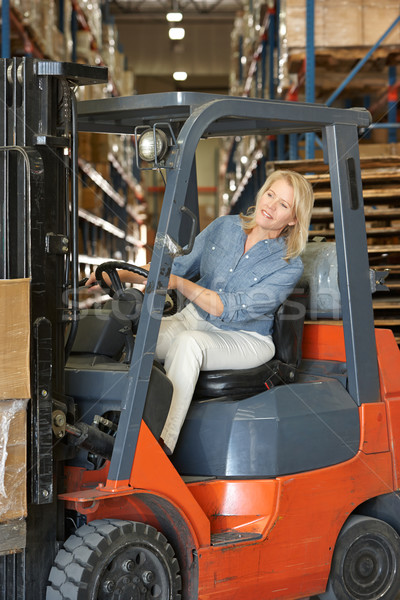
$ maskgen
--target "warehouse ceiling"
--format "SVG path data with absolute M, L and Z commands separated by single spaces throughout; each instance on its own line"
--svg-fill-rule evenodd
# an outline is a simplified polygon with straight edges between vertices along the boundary
M 108 5 L 118 27 L 120 42 L 127 57 L 128 67 L 135 73 L 135 90 L 139 93 L 148 93 L 181 90 L 226 94 L 229 90 L 229 73 L 231 66 L 231 34 L 233 29 L 235 16 L 242 8 L 242 0 L 153 0 L 115 0 Z M 170 27 L 165 15 L 172 10 L 179 10 L 183 13 L 182 25 L 185 30 L 185 37 L 180 41 L 170 41 L 168 33 Z M 172 76 L 174 71 L 186 71 L 188 76 L 185 82 L 175 82 Z

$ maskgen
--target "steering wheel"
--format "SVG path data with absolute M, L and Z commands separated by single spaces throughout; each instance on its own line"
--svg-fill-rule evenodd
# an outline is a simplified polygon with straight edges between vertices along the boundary
M 96 267 L 95 276 L 100 285 L 110 296 L 112 299 L 117 293 L 117 296 L 123 298 L 123 294 L 125 289 L 118 274 L 117 269 L 122 269 L 147 278 L 149 274 L 147 270 L 130 263 L 118 261 L 108 261 Z M 163 313 L 165 315 L 171 315 L 175 313 L 177 309 L 177 296 L 175 290 L 168 290 Z M 103 278 L 103 273 L 106 273 L 109 277 L 112 285 L 108 285 Z M 138 289 L 135 291 L 141 294 Z
M 148 271 L 140 267 L 126 262 L 116 261 L 109 261 L 103 263 L 96 268 L 95 276 L 101 287 L 113 298 L 116 293 L 119 296 L 123 294 L 124 289 L 125 289 L 118 274 L 117 269 L 127 270 L 128 271 L 137 274 L 146 278 L 148 277 Z M 103 273 L 106 273 L 110 279 L 112 285 L 108 285 L 103 278 Z

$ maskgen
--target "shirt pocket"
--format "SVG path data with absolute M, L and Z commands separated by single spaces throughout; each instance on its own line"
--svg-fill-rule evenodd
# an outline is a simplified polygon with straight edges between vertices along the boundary
M 220 242 L 216 242 L 212 240 L 208 240 L 205 245 L 203 253 L 201 259 L 201 274 L 210 274 L 217 275 L 216 270 L 219 269 L 223 269 L 227 262 L 228 258 L 227 251 L 223 247 Z M 211 270 L 214 273 L 210 273 Z
M 248 279 L 248 283 L 249 287 L 254 287 L 260 284 L 261 281 L 265 278 L 266 272 L 266 266 L 259 266 L 261 267 L 256 267 L 248 271 L 247 275 Z

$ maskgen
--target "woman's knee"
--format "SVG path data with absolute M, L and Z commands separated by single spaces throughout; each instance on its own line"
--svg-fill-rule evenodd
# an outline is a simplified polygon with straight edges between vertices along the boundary
M 180 357 L 183 361 L 187 358 L 195 357 L 198 361 L 202 361 L 203 353 L 202 345 L 197 336 L 195 331 L 184 331 L 177 334 L 171 343 L 167 353 L 167 356 L 175 355 Z
M 158 360 L 163 360 L 172 344 L 184 327 L 184 324 L 179 320 L 173 317 L 163 318 L 160 324 L 160 328 L 157 342 L 156 346 L 155 355 Z

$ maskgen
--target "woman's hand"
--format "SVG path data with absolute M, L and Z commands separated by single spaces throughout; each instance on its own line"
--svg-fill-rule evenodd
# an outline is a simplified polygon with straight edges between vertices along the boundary
M 91 272 L 86 283 L 85 282 L 85 287 L 95 287 L 100 290 L 100 286 L 97 283 L 97 282 L 94 270 L 93 272 Z M 103 277 L 104 279 L 108 286 L 111 283 L 109 278 L 107 274 L 105 273 L 104 272 Z

